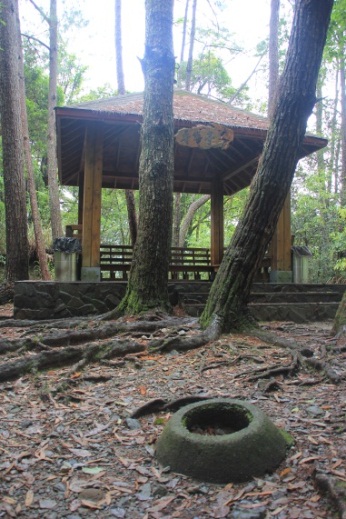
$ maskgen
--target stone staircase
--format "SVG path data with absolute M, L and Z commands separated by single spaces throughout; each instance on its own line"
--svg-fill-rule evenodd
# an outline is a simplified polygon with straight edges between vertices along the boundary
M 260 321 L 292 321 L 298 323 L 313 321 L 321 321 L 334 318 L 343 294 L 346 289 L 346 285 L 335 285 L 327 284 L 323 285 L 311 284 L 283 284 L 255 283 L 252 289 L 249 308 L 253 316 Z M 180 303 L 189 315 L 198 316 L 202 313 L 210 288 L 211 282 L 194 282 L 182 281 L 174 283 L 174 289 Z

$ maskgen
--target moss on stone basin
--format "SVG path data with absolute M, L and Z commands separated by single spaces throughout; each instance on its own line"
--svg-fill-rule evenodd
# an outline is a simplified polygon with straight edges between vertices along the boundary
M 181 473 L 202 481 L 215 483 L 244 482 L 254 477 L 258 477 L 274 470 L 284 458 L 288 447 L 288 443 L 284 435 L 261 410 L 250 404 L 240 400 L 224 399 L 213 399 L 185 406 L 173 415 L 165 427 L 157 443 L 156 452 L 157 459 L 164 466 L 169 466 L 175 472 Z

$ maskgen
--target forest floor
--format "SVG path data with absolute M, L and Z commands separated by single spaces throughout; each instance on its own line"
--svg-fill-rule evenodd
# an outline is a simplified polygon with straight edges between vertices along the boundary
M 260 368 L 291 364 L 292 356 L 288 349 L 268 344 L 251 335 L 229 334 L 208 345 L 185 352 L 154 353 L 140 352 L 106 363 L 92 363 L 82 370 L 71 373 L 71 367 L 52 369 L 0 384 L 0 517 L 11 517 L 59 519 L 77 519 L 85 517 L 143 519 L 181 518 L 186 519 L 225 518 L 242 519 L 309 519 L 346 517 L 346 385 L 345 376 L 339 384 L 332 383 L 319 372 L 300 370 L 286 377 L 280 374 L 267 379 L 251 380 L 251 375 Z M 295 443 L 275 473 L 240 484 L 219 485 L 200 482 L 160 467 L 154 455 L 155 443 L 171 413 L 167 411 L 155 411 L 138 418 L 130 418 L 133 412 L 145 404 L 159 398 L 168 402 L 192 395 L 244 399 L 262 409 L 277 426 L 284 428 L 293 436 Z M 336 342 L 331 333 L 331 321 L 299 325 L 289 322 L 269 322 L 260 325 L 279 337 L 298 342 L 309 350 L 328 348 Z M 346 372 L 346 352 L 342 351 L 328 360 L 335 371 L 343 376 Z M 0 329 L 1 337 L 11 339 L 27 336 L 27 329 L 8 326 Z M 12 316 L 11 304 L 0 307 L 0 319 Z M 136 340 L 145 342 L 149 339 L 145 334 Z

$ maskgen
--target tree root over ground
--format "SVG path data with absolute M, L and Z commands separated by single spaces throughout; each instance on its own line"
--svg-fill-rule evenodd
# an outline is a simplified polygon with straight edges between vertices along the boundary
M 0 340 L 0 355 L 7 355 L 6 361 L 0 365 L 0 381 L 11 380 L 27 374 L 71 364 L 73 371 L 80 370 L 90 363 L 146 351 L 152 354 L 165 353 L 173 350 L 183 352 L 204 346 L 220 337 L 219 325 L 216 319 L 207 330 L 202 331 L 199 327 L 196 319 L 171 317 L 160 313 L 152 313 L 135 320 L 121 318 L 113 322 L 104 321 L 102 316 L 92 319 L 67 320 L 38 322 L 11 321 L 8 325 L 22 333 L 19 338 Z M 247 376 L 249 381 L 256 381 L 260 379 L 270 379 L 280 376 L 289 376 L 301 369 L 317 370 L 335 384 L 342 380 L 329 364 L 327 352 L 324 346 L 316 358 L 315 352 L 291 340 L 286 339 L 257 327 L 251 327 L 247 336 L 256 337 L 265 343 L 291 350 L 292 359 L 289 364 L 276 364 L 246 371 L 239 376 Z M 248 356 L 238 355 L 237 359 L 230 361 L 222 361 L 219 365 L 226 364 L 230 365 Z M 203 366 L 202 370 L 217 368 L 217 363 L 212 366 Z

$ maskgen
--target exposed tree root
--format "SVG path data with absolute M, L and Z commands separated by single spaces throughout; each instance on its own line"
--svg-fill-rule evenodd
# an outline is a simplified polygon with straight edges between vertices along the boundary
M 0 366 L 0 382 L 11 380 L 29 373 L 35 373 L 42 370 L 59 367 L 73 363 L 80 362 L 84 366 L 88 363 L 102 359 L 108 359 L 130 353 L 136 353 L 145 350 L 145 346 L 132 341 L 123 341 L 116 340 L 105 343 L 93 343 L 78 347 L 74 346 L 70 346 L 61 349 L 45 351 L 16 360 L 5 363 Z
M 133 321 L 122 319 L 112 322 L 105 322 L 99 317 L 86 319 L 37 322 L 25 322 L 26 329 L 23 337 L 14 340 L 4 339 L 0 341 L 0 354 L 7 354 L 11 356 L 27 354 L 25 357 L 4 363 L 0 368 L 0 381 L 10 380 L 28 373 L 64 365 L 73 364 L 71 373 L 82 370 L 90 363 L 145 350 L 155 353 L 168 352 L 174 350 L 182 352 L 198 348 L 218 339 L 221 334 L 221 321 L 216 317 L 207 329 L 202 332 L 198 327 L 196 319 L 172 317 L 159 312 L 150 312 Z M 327 377 L 334 383 L 338 383 L 342 378 L 328 365 L 326 348 L 322 347 L 319 351 L 319 359 L 308 347 L 303 347 L 294 341 L 285 339 L 267 331 L 252 326 L 246 333 L 268 344 L 285 348 L 291 352 L 292 358 L 288 365 L 277 364 L 249 370 L 237 376 L 247 376 L 249 381 L 256 381 L 260 379 L 270 379 L 279 375 L 289 376 L 296 373 L 300 368 L 317 370 Z M 230 366 L 244 358 L 249 358 L 248 353 L 202 367 L 201 371 L 217 368 L 225 364 Z M 142 341 L 126 340 L 126 338 L 141 337 Z M 263 362 L 263 360 L 251 355 L 254 360 Z M 102 343 L 96 341 L 107 341 Z
M 323 472 L 318 470 L 316 470 L 314 474 L 314 479 L 317 486 L 319 490 L 328 495 L 333 502 L 337 508 L 339 515 L 340 519 L 346 519 L 346 485 L 343 481 L 339 481 L 334 478 L 332 478 Z

